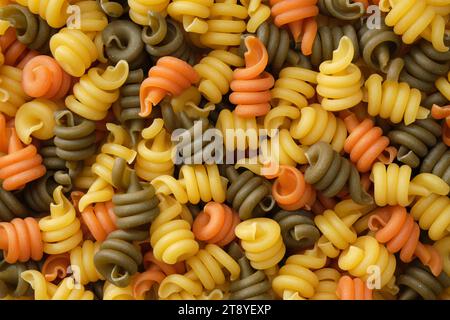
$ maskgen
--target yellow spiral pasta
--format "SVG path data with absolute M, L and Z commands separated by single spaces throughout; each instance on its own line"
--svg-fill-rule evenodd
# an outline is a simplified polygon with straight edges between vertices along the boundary
M 85 34 L 80 30 L 64 28 L 62 29 L 50 39 L 50 48 L 53 56 L 67 73 L 75 77 L 81 77 L 90 66 L 98 57 L 98 51 L 93 41 Z
M 347 249 L 349 245 L 356 241 L 357 237 L 355 230 L 351 228 L 353 224 L 361 215 L 358 213 L 348 215 L 343 218 L 338 217 L 336 213 L 332 210 L 325 210 L 323 214 L 317 215 L 314 219 L 315 224 L 322 234 L 318 241 L 318 246 L 328 257 L 333 258 L 337 257 L 341 250 Z
M 132 286 L 131 284 L 126 287 L 120 288 L 109 282 L 107 280 L 104 285 L 103 292 L 103 300 L 135 300 L 134 298 Z
M 18 136 L 23 143 L 30 144 L 32 140 L 32 136 L 41 140 L 46 140 L 51 138 L 54 136 L 53 129 L 56 123 L 53 114 L 59 108 L 55 102 L 45 99 L 36 99 L 22 105 L 17 111 L 15 119 L 15 126 Z
M 355 202 L 351 199 L 341 200 L 334 208 L 334 211 L 340 219 L 345 217 L 357 214 L 361 217 L 352 225 L 357 234 L 361 234 L 368 229 L 368 221 L 371 215 L 370 213 L 374 211 L 377 207 L 377 205 L 373 204 L 362 205 Z
M 227 109 L 223 109 L 219 114 L 216 124 L 216 128 L 222 133 L 224 144 L 227 151 L 253 149 L 251 150 L 256 150 L 259 144 L 258 139 L 258 126 L 255 118 L 243 118 L 239 116 L 233 111 L 233 112 Z
M 314 273 L 319 281 L 318 285 L 315 289 L 315 294 L 309 300 L 339 300 L 336 293 L 337 289 L 337 285 L 341 275 L 336 269 L 330 268 L 324 268 L 314 272 Z
M 167 11 L 170 16 L 183 24 L 183 27 L 186 32 L 202 34 L 208 31 L 208 25 L 205 20 L 210 16 L 210 9 L 214 2 L 214 0 L 174 0 L 167 6 Z
M 78 1 L 73 5 L 78 7 L 80 14 L 80 30 L 87 34 L 100 32 L 108 26 L 108 21 L 107 17 L 100 7 L 97 1 L 91 0 L 81 0 L 83 1 Z
M 70 0 L 13 0 L 23 6 L 27 7 L 32 13 L 37 14 L 48 23 L 51 27 L 55 28 L 59 28 L 63 27 L 66 23 L 69 15 L 68 8 L 70 4 Z
M 450 234 L 450 200 L 447 195 L 439 195 L 432 193 L 430 195 L 418 198 L 418 199 L 411 208 L 410 213 L 419 224 L 420 228 L 424 230 L 428 230 L 428 234 L 431 239 L 436 241 L 441 239 Z
M 137 155 L 135 169 L 138 176 L 142 179 L 147 181 L 151 181 L 155 178 L 161 175 L 173 175 L 174 165 L 172 158 L 173 145 L 169 135 L 164 128 L 164 121 L 159 118 L 154 120 L 150 126 L 142 131 L 143 140 L 140 141 L 137 148 Z
M 15 116 L 16 113 L 19 107 L 23 105 L 29 98 L 24 91 L 21 84 L 22 78 L 22 70 L 11 66 L 2 65 L 0 68 L 0 112 L 1 112 L 11 117 Z
M 169 3 L 169 0 L 128 0 L 128 4 L 130 8 L 129 13 L 131 20 L 140 25 L 148 26 L 150 21 L 148 13 L 151 11 L 157 12 L 164 13 L 166 8 Z
M 327 111 L 318 104 L 313 104 L 300 110 L 301 115 L 293 121 L 290 127 L 290 133 L 292 137 L 299 140 L 302 145 L 310 146 L 317 142 L 322 141 L 329 143 L 335 151 L 340 152 L 343 150 L 346 138 L 347 138 L 347 130 L 342 119 L 338 118 L 331 112 Z
M 189 202 L 193 204 L 199 203 L 200 201 L 207 202 L 212 200 L 221 203 L 225 201 L 227 180 L 220 176 L 218 167 L 215 165 L 183 165 L 180 170 L 180 174 L 178 180 L 171 176 L 167 175 L 158 176 L 151 181 L 151 183 L 155 188 L 157 193 L 166 195 L 173 194 L 176 200 L 183 204 Z
M 210 8 L 210 15 L 207 21 L 206 20 L 208 28 L 207 32 L 200 35 L 200 42 L 205 46 L 211 48 L 225 48 L 228 46 L 238 46 L 241 41 L 241 35 L 246 29 L 246 23 L 244 20 L 248 15 L 247 10 L 243 5 L 238 4 L 237 0 L 220 0 L 215 2 Z
M 373 165 L 371 177 L 374 185 L 374 196 L 375 202 L 378 206 L 393 205 L 399 205 L 406 207 L 413 201 L 415 196 L 427 196 L 433 193 L 440 195 L 446 195 L 450 192 L 450 187 L 439 177 L 433 174 L 427 173 L 422 173 L 417 175 L 411 180 L 412 169 L 407 164 L 400 167 L 396 164 L 389 164 L 387 167 L 379 161 Z
M 86 194 L 83 195 L 80 199 L 78 206 L 80 212 L 84 211 L 89 205 L 94 203 L 101 202 L 106 202 L 111 200 L 114 194 L 113 187 L 106 181 L 99 177 L 97 177 L 90 186 Z
M 73 95 L 68 96 L 65 101 L 67 108 L 79 115 L 90 120 L 101 120 L 106 117 L 108 110 L 111 106 L 119 97 L 119 89 L 125 82 L 128 76 L 128 64 L 125 60 L 121 60 L 114 67 L 110 66 L 105 69 L 95 67 L 90 69 L 87 74 L 83 76 L 73 89 Z
M 348 248 L 340 254 L 338 262 L 339 266 L 342 270 L 347 271 L 353 276 L 362 278 L 361 280 L 366 281 L 372 275 L 371 268 L 378 267 L 379 273 L 380 286 L 382 288 L 394 279 L 394 273 L 396 266 L 396 260 L 393 254 L 389 253 L 385 246 L 381 244 L 379 244 L 375 238 L 370 236 L 361 236 Z
M 304 253 L 292 255 L 287 259 L 283 267 L 281 267 L 278 273 L 272 282 L 272 287 L 277 295 L 285 300 L 303 300 L 306 298 L 313 298 L 319 285 L 319 277 L 310 269 L 320 269 L 325 266 L 327 258 L 320 249 L 316 245 L 313 249 L 307 250 Z
M 50 206 L 50 215 L 43 218 L 39 221 L 39 227 L 42 232 L 42 239 L 44 243 L 44 252 L 48 254 L 58 254 L 68 252 L 77 246 L 82 240 L 83 235 L 82 234 L 80 221 L 76 216 L 76 212 L 72 204 L 62 193 L 62 186 L 58 186 L 53 193 L 54 202 Z
M 153 253 L 155 258 L 166 263 L 173 264 L 180 261 L 183 261 L 195 255 L 199 251 L 199 246 L 191 230 L 192 220 L 192 216 L 188 209 L 173 198 L 169 196 L 159 196 L 160 201 L 159 206 L 160 212 L 153 222 L 150 228 L 150 242 L 153 248 Z
M 318 73 L 314 71 L 298 67 L 286 67 L 280 71 L 279 76 L 275 83 L 274 88 L 271 90 L 272 104 L 277 105 L 294 105 L 300 109 L 306 107 L 308 103 L 307 99 L 312 98 L 315 94 L 315 89 L 311 84 L 318 84 Z
M 82 245 L 76 247 L 70 251 L 70 264 L 74 278 L 83 285 L 85 285 L 90 282 L 95 282 L 103 278 L 100 274 L 95 267 L 94 262 L 94 257 L 95 253 L 99 250 L 100 245 L 99 241 L 95 243 L 90 240 L 85 240 Z
M 230 84 L 233 78 L 233 71 L 230 67 L 240 67 L 244 65 L 244 60 L 236 54 L 223 50 L 215 50 L 210 52 L 207 56 L 200 60 L 200 62 L 194 66 L 194 70 L 199 74 L 200 78 L 198 85 L 199 92 L 209 101 L 213 103 L 218 103 L 222 100 L 222 96 L 228 93 Z
M 97 176 L 116 188 L 121 187 L 114 184 L 112 180 L 112 174 L 115 158 L 122 158 L 130 165 L 136 157 L 137 152 L 129 148 L 130 138 L 128 133 L 122 126 L 107 122 L 106 127 L 110 133 L 106 142 L 102 146 L 99 154 L 97 155 L 95 163 L 92 165 L 91 169 Z M 129 178 L 129 171 L 124 171 L 125 180 Z
M 448 100 L 450 100 L 450 71 L 447 76 L 447 78 L 443 77 L 438 78 L 435 83 L 436 88 L 437 88 L 442 95 Z
M 450 237 L 448 236 L 446 237 L 441 239 L 437 241 L 433 244 L 433 246 L 439 253 L 442 258 L 443 264 L 443 270 L 449 277 L 450 275 Z
M 186 264 L 190 267 L 190 271 L 183 275 L 175 274 L 169 275 L 161 282 L 158 293 L 161 298 L 167 298 L 173 295 L 184 291 L 189 294 L 195 296 L 199 296 L 203 293 L 203 289 L 212 290 L 218 285 L 224 284 L 226 280 L 226 276 L 222 270 L 223 268 L 227 270 L 230 276 L 231 281 L 238 279 L 240 272 L 240 268 L 237 262 L 221 248 L 214 244 L 208 244 L 205 248 L 198 251 L 196 255 L 186 260 Z
M 286 249 L 281 236 L 281 231 L 280 227 L 276 221 L 268 218 L 254 218 L 242 222 L 236 227 L 235 232 L 236 236 L 241 240 L 241 244 L 245 252 L 246 257 L 248 258 L 253 268 L 260 270 L 273 269 L 283 257 L 286 251 Z
M 352 41 L 347 36 L 343 36 L 340 41 L 338 48 L 334 51 L 332 60 L 328 60 L 321 63 L 319 67 L 320 72 L 317 77 L 318 84 L 316 89 L 318 94 L 323 97 L 321 104 L 324 109 L 330 111 L 338 111 L 350 108 L 355 106 L 362 101 L 363 93 L 361 89 L 363 78 L 359 67 L 351 63 L 354 56 L 354 49 Z
M 270 17 L 271 13 L 270 7 L 266 5 L 260 0 L 240 0 L 247 10 L 249 18 L 247 22 L 247 31 L 251 33 L 255 33 L 258 27 Z
M 384 119 L 389 119 L 394 123 L 399 123 L 403 120 L 406 125 L 413 123 L 417 119 L 424 119 L 429 115 L 429 110 L 421 106 L 420 107 L 421 97 L 421 93 L 418 89 L 412 88 L 405 82 L 398 82 L 390 80 L 383 81 L 383 78 L 377 74 L 372 74 L 365 83 L 365 87 L 367 91 L 368 113 L 372 116 L 378 116 Z

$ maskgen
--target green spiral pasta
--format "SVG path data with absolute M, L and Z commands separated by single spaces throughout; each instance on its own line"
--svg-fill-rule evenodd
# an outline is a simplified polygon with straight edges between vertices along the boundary
M 396 56 L 401 48 L 402 44 L 401 38 L 397 35 L 394 32 L 391 28 L 385 25 L 384 21 L 383 19 L 381 25 L 375 29 L 369 29 L 365 22 L 358 31 L 359 44 L 361 49 L 361 53 L 364 60 L 368 66 L 376 70 L 380 70 L 387 73 L 387 68 L 391 58 Z
M 314 66 L 318 67 L 323 61 L 327 60 L 331 60 L 333 56 L 333 51 L 337 49 L 339 45 L 340 40 L 343 36 L 347 36 L 351 41 L 353 45 L 354 49 L 354 53 L 353 62 L 359 59 L 359 46 L 357 32 L 354 26 L 350 24 L 348 24 L 341 26 L 322 26 L 318 28 L 318 31 L 313 44 L 313 49 L 311 57 L 311 62 Z
M 59 184 L 64 186 L 63 191 L 68 193 L 72 188 L 72 179 L 76 176 L 78 172 L 81 168 L 76 164 L 73 165 L 68 163 L 65 159 L 63 159 L 57 155 L 57 148 L 54 143 L 54 139 L 52 139 L 43 141 L 38 151 L 43 159 L 43 164 L 46 168 L 48 172 L 52 172 L 54 181 Z
M 271 284 L 265 273 L 260 270 L 255 270 L 250 264 L 249 260 L 245 256 L 242 250 L 236 242 L 232 242 L 229 247 L 228 252 L 233 259 L 237 261 L 240 267 L 240 276 L 238 280 L 232 281 L 229 288 L 230 293 L 229 300 L 269 300 L 274 298 L 270 292 Z
M 357 203 L 362 204 L 369 204 L 373 202 L 372 198 L 362 187 L 359 174 L 355 166 L 347 159 L 341 156 L 328 144 L 324 142 L 317 142 L 306 151 L 305 155 L 310 165 L 305 172 L 305 182 L 311 184 L 325 196 L 330 198 L 335 196 L 343 189 L 345 185 L 348 185 L 351 198 Z
M 30 214 L 29 210 L 13 192 L 7 191 L 0 187 L 0 222 L 8 222 L 15 218 L 15 217 L 24 218 Z
M 29 296 L 33 295 L 33 291 L 29 283 L 22 279 L 21 273 L 27 270 L 38 270 L 38 266 L 35 262 L 31 261 L 24 263 L 19 262 L 14 264 L 8 264 L 1 256 L 0 269 L 0 299 L 10 296 L 14 298 Z
M 36 212 L 48 212 L 50 204 L 53 202 L 53 191 L 58 185 L 54 178 L 54 172 L 48 171 L 44 176 L 32 182 L 27 184 L 23 192 L 24 201 L 29 208 Z
M 145 44 L 145 49 L 152 57 L 155 62 L 159 57 L 168 56 L 174 56 L 187 62 L 191 65 L 195 65 L 197 58 L 195 52 L 190 48 L 186 41 L 184 34 L 180 25 L 170 18 L 163 17 L 160 13 L 153 11 L 149 11 L 148 15 L 150 20 L 149 26 L 144 27 L 142 34 L 142 39 Z
M 268 60 L 268 65 L 274 74 L 278 74 L 281 69 L 286 66 L 292 66 L 310 69 L 311 68 L 311 64 L 308 58 L 299 52 L 299 50 L 294 50 L 290 48 L 290 43 L 291 41 L 289 32 L 287 30 L 278 28 L 271 22 L 266 21 L 259 26 L 254 35 L 264 44 L 267 50 L 269 59 Z M 245 43 L 245 37 L 251 34 L 246 34 L 241 37 L 240 49 L 239 50 L 241 55 L 243 56 L 247 49 Z
M 118 101 L 118 105 L 120 109 L 120 114 L 118 117 L 121 123 L 126 127 L 131 139 L 132 145 L 135 146 L 138 142 L 142 131 L 145 125 L 143 118 L 139 116 L 140 108 L 139 92 L 141 84 L 145 77 L 143 69 L 137 69 L 129 72 L 126 82 L 120 89 L 120 97 Z
M 104 13 L 113 18 L 117 18 L 121 16 L 128 11 L 128 9 L 127 0 L 97 0 L 97 1 Z
M 450 150 L 443 142 L 439 142 L 433 147 L 429 151 L 423 159 L 420 168 L 420 172 L 431 173 L 438 176 L 443 179 L 446 183 L 450 185 Z
M 271 184 L 265 179 L 252 173 L 251 171 L 245 170 L 240 173 L 232 166 L 225 166 L 225 174 L 230 183 L 226 195 L 226 200 L 239 214 L 241 220 L 244 220 L 265 215 L 269 211 L 273 208 L 275 202 L 271 194 Z
M 130 70 L 132 70 L 143 67 L 147 64 L 148 57 L 144 48 L 144 44 L 141 38 L 141 28 L 132 22 L 127 20 L 116 20 L 109 23 L 107 27 L 102 32 L 102 40 L 105 47 L 106 56 L 112 64 L 116 64 L 121 60 L 125 60 L 128 62 Z
M 437 278 L 430 272 L 429 268 L 419 263 L 414 262 L 406 268 L 405 272 L 397 278 L 397 284 L 400 288 L 400 292 L 398 298 L 400 300 L 416 300 L 417 298 L 421 298 L 425 300 L 436 300 L 439 295 L 447 288 L 450 287 L 450 278 L 443 270 Z
M 16 31 L 17 40 L 26 45 L 29 49 L 36 50 L 44 54 L 49 52 L 49 39 L 58 31 L 55 29 L 50 27 L 47 22 L 37 15 L 33 14 L 25 7 L 15 4 L 11 4 L 0 8 L 0 19 L 7 20 Z
M 399 146 L 397 156 L 397 160 L 414 168 L 418 167 L 422 158 L 423 158 L 427 155 L 430 148 L 434 146 L 438 142 L 438 138 L 441 134 L 441 127 L 434 119 L 425 119 L 423 120 L 417 120 L 413 123 L 409 125 L 400 124 L 388 133 L 388 136 L 392 144 Z
M 277 221 L 280 226 L 284 244 L 288 249 L 303 250 L 313 246 L 315 242 L 319 239 L 320 233 L 317 227 L 315 226 L 312 214 L 304 210 L 294 211 L 289 211 L 281 210 L 274 215 L 273 219 Z
M 365 13 L 365 9 L 363 4 L 359 2 L 355 2 L 348 0 L 319 0 L 318 2 L 319 12 L 322 14 L 334 17 L 341 20 L 354 20 L 358 19 Z

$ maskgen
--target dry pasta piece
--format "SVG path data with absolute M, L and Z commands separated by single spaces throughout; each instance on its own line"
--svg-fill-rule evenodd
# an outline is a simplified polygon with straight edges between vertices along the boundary
M 25 147 L 24 147 L 16 133 L 15 129 L 11 127 L 11 131 L 8 143 L 8 154 L 0 157 L 0 179 L 3 179 L 2 186 L 6 191 L 21 189 L 26 184 L 41 177 L 46 173 L 46 169 L 44 165 L 42 165 L 42 157 L 38 154 L 35 146 L 31 144 Z
M 367 287 L 366 283 L 359 278 L 352 278 L 348 276 L 344 276 L 339 279 L 337 290 L 337 294 L 340 300 L 372 300 L 372 290 Z
M 272 75 L 264 71 L 268 61 L 268 56 L 267 51 L 263 43 L 256 37 L 250 36 L 244 39 L 248 50 L 245 54 L 245 68 L 238 69 L 234 70 L 233 79 L 230 86 L 233 91 L 229 98 L 231 103 L 236 104 L 235 113 L 244 118 L 248 118 L 265 115 L 269 112 L 271 95 L 269 90 L 274 86 L 274 79 Z
M 4 60 L 4 64 L 17 67 L 17 68 L 22 69 L 28 61 L 40 54 L 34 50 L 29 50 L 26 46 L 17 40 L 15 31 L 13 28 L 9 28 L 4 35 L 0 36 L 0 44 L 1 52 L 3 56 Z
M 140 90 L 140 95 L 141 111 L 139 115 L 142 117 L 146 117 L 150 115 L 153 106 L 157 105 L 165 96 L 169 94 L 173 96 L 177 96 L 181 94 L 183 90 L 188 89 L 191 85 L 196 83 L 199 81 L 199 77 L 197 73 L 189 64 L 184 61 L 174 57 L 167 56 L 159 59 L 154 67 L 151 68 L 148 73 L 148 78 L 142 82 Z
M 63 254 L 50 255 L 46 258 L 42 266 L 41 271 L 44 276 L 46 281 L 51 282 L 58 281 L 56 280 L 64 279 L 67 275 L 69 271 L 70 261 L 70 257 L 68 253 L 61 253 Z

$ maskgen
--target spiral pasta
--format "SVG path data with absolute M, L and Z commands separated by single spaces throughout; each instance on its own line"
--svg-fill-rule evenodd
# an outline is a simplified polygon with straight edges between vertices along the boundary
M 177 200 L 178 201 L 183 204 L 189 202 L 196 205 L 201 200 L 205 202 L 213 200 L 220 203 L 225 201 L 226 193 L 226 181 L 220 175 L 217 165 L 195 165 L 191 166 L 187 165 L 183 165 L 180 170 L 179 180 L 177 180 L 171 176 L 165 175 L 159 176 L 153 179 L 151 183 L 155 188 L 157 193 L 168 195 L 172 193 Z
M 340 39 L 338 48 L 333 53 L 333 59 L 322 62 L 319 67 L 320 72 L 317 76 L 317 93 L 323 97 L 321 104 L 324 109 L 328 111 L 338 111 L 350 108 L 362 101 L 363 95 L 361 88 L 362 80 L 361 70 L 356 65 L 351 63 L 355 50 L 351 41 L 346 35 Z
M 430 195 L 421 197 L 417 199 L 411 208 L 410 213 L 419 224 L 420 228 L 428 231 L 429 238 L 433 240 L 440 240 L 450 233 L 450 221 L 449 217 L 450 207 L 450 201 L 446 195 L 439 195 L 432 193 Z
M 62 253 L 64 254 L 50 255 L 47 257 L 42 265 L 41 271 L 47 281 L 51 282 L 55 282 L 57 280 L 61 280 L 65 278 L 72 270 L 69 266 L 70 266 L 70 257 L 68 253 Z
M 286 249 L 281 236 L 281 229 L 277 222 L 267 218 L 254 218 L 242 222 L 236 227 L 235 232 L 236 236 L 241 240 L 241 244 L 245 252 L 246 257 L 249 259 L 252 267 L 258 270 L 268 270 L 273 269 L 276 265 L 284 256 Z
M 208 29 L 208 25 L 205 20 L 210 16 L 211 12 L 211 8 L 214 3 L 214 0 L 174 0 L 167 6 L 167 11 L 170 16 L 183 24 L 183 27 L 186 32 L 204 34 Z
M 150 69 L 148 74 L 148 78 L 143 81 L 140 88 L 140 93 L 141 111 L 139 115 L 142 117 L 147 117 L 151 112 L 153 106 L 157 104 L 167 95 L 177 96 L 191 85 L 199 81 L 199 77 L 195 69 L 194 69 L 186 62 L 177 58 L 168 56 L 170 57 L 163 57 L 158 60 L 155 66 Z
M 272 281 L 272 287 L 276 294 L 284 300 L 303 300 L 306 298 L 312 298 L 315 294 L 316 289 L 319 285 L 319 281 L 318 276 L 310 269 L 320 269 L 324 267 L 326 262 L 326 257 L 316 245 L 313 249 L 307 250 L 300 254 L 291 255 L 280 269 L 278 273 Z
M 338 284 L 338 282 L 341 277 L 340 273 L 336 269 L 330 268 L 323 268 L 314 272 L 314 273 L 319 281 L 319 283 L 315 290 L 315 294 L 309 299 L 312 300 L 338 300 L 338 297 L 336 293 Z
M 448 184 L 450 184 L 450 151 L 446 145 L 442 142 L 439 142 L 432 148 L 422 161 L 420 168 L 420 172 L 426 172 L 431 173 L 438 176 Z
M 222 98 L 229 90 L 229 86 L 233 78 L 233 71 L 230 66 L 239 67 L 244 65 L 243 59 L 234 53 L 223 50 L 213 50 L 197 64 L 194 66 L 194 70 L 198 73 L 200 79 L 198 83 L 198 90 L 207 100 L 213 103 L 217 103 L 221 102 Z
M 169 0 L 128 0 L 128 4 L 130 8 L 129 11 L 130 18 L 136 23 L 142 25 L 148 25 L 151 20 L 149 16 L 148 17 L 148 12 L 152 11 L 159 12 L 164 12 L 167 7 L 169 3 Z
M 97 1 L 89 0 L 82 0 L 84 1 L 79 1 L 75 4 L 78 8 L 80 14 L 79 19 L 79 30 L 80 30 L 87 34 L 100 32 L 105 29 L 108 23 L 107 17 L 99 5 Z M 67 23 L 69 24 L 70 19 Z
M 64 28 L 60 30 L 57 34 L 53 35 L 50 40 L 50 47 L 52 55 L 62 68 L 66 72 L 70 75 L 76 77 L 81 77 L 90 66 L 98 57 L 98 52 L 93 41 L 85 34 L 80 30 Z
M 362 236 L 357 238 L 355 242 L 342 252 L 339 257 L 338 263 L 340 268 L 355 277 L 359 277 L 361 280 L 366 281 L 370 275 L 369 266 L 378 266 L 380 273 L 379 272 L 380 287 L 382 288 L 387 285 L 389 285 L 395 280 L 394 273 L 396 266 L 396 261 L 394 255 L 388 252 L 388 251 L 384 245 L 378 243 L 375 238 L 368 236 Z
M 69 96 L 65 99 L 65 103 L 68 109 L 85 118 L 91 120 L 99 120 L 104 119 L 110 106 L 119 98 L 119 89 L 126 81 L 128 74 L 128 62 L 121 60 L 113 67 L 108 67 L 104 70 L 100 68 L 92 68 L 81 78 L 79 83 L 74 86 L 73 91 L 74 94 Z
M 16 217 L 22 219 L 29 215 L 29 209 L 12 193 L 8 191 L 4 190 L 0 186 L 0 221 L 5 222 L 9 222 Z
M 352 278 L 348 276 L 344 276 L 339 279 L 337 290 L 337 294 L 340 300 L 372 300 L 372 290 L 368 288 L 366 284 L 359 278 Z
M 25 147 L 22 144 L 14 128 L 11 129 L 8 145 L 8 154 L 0 157 L 0 179 L 3 179 L 2 186 L 7 191 L 20 189 L 27 183 L 41 177 L 46 173 L 46 169 L 42 164 L 42 157 L 38 154 L 35 146 L 31 144 Z
M 48 254 L 58 254 L 70 251 L 82 241 L 82 233 L 80 227 L 81 225 L 74 208 L 70 202 L 62 193 L 62 186 L 58 186 L 53 193 L 54 202 L 50 206 L 50 215 L 43 218 L 39 221 L 39 227 L 42 232 L 42 239 L 44 242 L 44 252 Z
M 15 116 L 17 111 L 25 102 L 29 100 L 28 96 L 24 91 L 21 84 L 22 75 L 22 71 L 18 68 L 10 66 L 4 65 L 0 67 L 0 90 L 6 93 L 5 98 L 0 100 L 0 111 L 6 115 L 11 116 Z
M 412 169 L 407 164 L 400 167 L 396 164 L 390 164 L 387 168 L 382 163 L 378 162 L 372 167 L 372 172 L 374 187 L 374 195 L 375 203 L 380 206 L 384 206 L 388 204 L 392 206 L 395 205 L 407 206 L 411 203 L 415 196 L 427 196 L 432 193 L 440 195 L 447 195 L 450 187 L 439 177 L 428 173 L 421 173 L 410 180 Z
M 26 46 L 19 41 L 17 39 L 15 32 L 13 28 L 8 28 L 4 35 L 0 36 L 0 44 L 2 55 L 1 60 L 7 65 L 14 66 L 20 69 L 23 69 L 24 65 L 35 56 L 39 55 L 38 51 L 33 50 L 29 50 Z
M 343 158 L 325 142 L 317 142 L 308 149 L 305 153 L 307 159 L 310 165 L 305 172 L 305 181 L 310 184 L 314 185 L 316 189 L 321 191 L 324 196 L 328 197 L 332 197 L 338 194 L 347 183 L 351 197 L 356 202 L 362 204 L 370 204 L 373 200 L 371 196 L 362 188 L 359 174 L 357 170 L 347 159 Z
M 253 33 L 264 23 L 268 20 L 271 14 L 270 7 L 266 5 L 259 0 L 243 0 L 241 2 L 247 10 L 249 17 L 247 23 L 247 32 Z
M 90 282 L 95 282 L 102 278 L 101 274 L 96 270 L 94 263 L 94 254 L 99 251 L 100 243 L 97 242 L 95 243 L 89 240 L 85 240 L 81 246 L 74 247 L 70 252 L 70 266 L 72 270 L 74 279 L 75 277 L 81 285 L 85 285 Z
M 31 259 L 38 262 L 42 257 L 44 248 L 43 241 L 37 220 L 28 216 L 26 219 L 15 218 L 9 222 L 0 222 L 0 248 L 3 252 L 5 261 L 11 264 L 18 261 L 25 262 Z
M 327 15 L 332 16 L 341 20 L 354 20 L 359 18 L 365 13 L 365 9 L 363 4 L 359 2 L 355 1 L 341 0 L 336 1 L 326 0 L 318 0 L 318 6 L 320 10 L 320 13 Z
M 36 212 L 47 212 L 50 205 L 53 200 L 52 196 L 54 190 L 58 185 L 54 179 L 54 176 L 53 172 L 46 172 L 45 175 L 36 180 L 31 182 L 26 185 L 23 192 L 23 196 L 25 204 L 31 209 Z

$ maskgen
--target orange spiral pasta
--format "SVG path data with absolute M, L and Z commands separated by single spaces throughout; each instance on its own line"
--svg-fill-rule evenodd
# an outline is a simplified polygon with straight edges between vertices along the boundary
M 38 51 L 33 50 L 29 50 L 26 46 L 17 40 L 15 31 L 13 28 L 9 28 L 4 35 L 0 36 L 0 44 L 1 52 L 4 57 L 4 64 L 17 67 L 21 69 L 25 66 L 25 64 L 33 58 L 39 55 Z
M 368 288 L 364 282 L 359 278 L 352 278 L 348 276 L 342 276 L 339 280 L 337 287 L 337 295 L 340 300 L 372 300 L 372 290 Z
M 54 58 L 45 55 L 41 55 L 33 58 L 26 63 L 23 69 L 22 82 L 22 86 L 26 94 L 32 97 L 39 97 L 49 99 L 60 99 L 65 97 L 70 88 L 72 80 L 70 76 L 62 69 Z
M 344 148 L 345 152 L 349 153 L 351 161 L 355 163 L 359 172 L 367 172 L 371 169 L 373 164 L 377 159 L 386 164 L 392 163 L 396 156 L 397 151 L 394 147 L 389 146 L 390 142 L 388 138 L 384 136 L 380 127 L 375 126 L 373 121 L 370 119 L 365 119 L 361 122 L 359 122 L 355 114 L 348 111 L 342 111 L 341 114 L 348 131 L 351 134 L 346 138 Z M 387 156 L 383 153 L 386 152 Z
M 299 170 L 292 166 L 281 165 L 276 175 L 277 178 L 272 186 L 272 195 L 277 203 L 282 209 L 292 211 L 305 207 L 308 211 L 312 206 L 316 199 L 316 191 L 312 186 L 306 183 L 303 174 Z
M 148 73 L 148 78 L 143 81 L 140 88 L 140 98 L 141 112 L 138 114 L 142 117 L 147 117 L 151 112 L 153 106 L 157 104 L 168 94 L 175 96 L 179 95 L 193 84 L 197 83 L 199 81 L 199 77 L 196 71 L 189 64 L 184 61 L 174 57 L 168 56 L 159 59 L 154 67 L 151 68 Z
M 233 80 L 229 86 L 233 91 L 229 97 L 230 102 L 236 105 L 235 112 L 239 117 L 248 118 L 266 115 L 270 109 L 270 103 L 271 95 L 270 90 L 274 84 L 274 79 L 272 75 L 264 71 L 268 61 L 268 53 L 263 43 L 257 38 L 253 36 L 249 36 L 245 38 L 245 43 L 248 50 L 245 54 L 245 68 L 236 69 L 233 74 Z
M 275 25 L 279 27 L 286 25 L 289 27 L 295 41 L 299 42 L 302 35 L 301 44 L 301 50 L 304 55 L 309 55 L 312 53 L 312 49 L 317 30 L 317 23 L 315 19 L 319 12 L 317 5 L 317 0 L 270 0 L 271 10 Z
M 450 146 L 450 105 L 445 106 L 441 107 L 435 104 L 432 107 L 431 112 L 431 116 L 436 119 L 445 119 L 445 121 L 443 121 L 442 128 L 442 139 L 444 143 L 448 146 Z
M 4 257 L 5 261 L 11 264 L 15 263 L 18 261 L 25 262 L 31 259 L 38 262 L 43 256 L 43 247 L 44 247 L 38 223 L 35 218 L 28 217 L 24 219 L 16 218 L 9 222 L 0 222 L 0 248 L 4 253 Z
M 46 258 L 41 270 L 41 271 L 45 278 L 47 282 L 52 282 L 58 279 L 63 279 L 67 276 L 68 272 L 68 268 L 70 265 L 70 257 L 68 253 L 61 253 L 63 254 L 50 255 Z
M 400 259 L 404 262 L 409 263 L 416 255 L 423 264 L 429 266 L 433 274 L 437 276 L 441 273 L 443 265 L 442 259 L 436 249 L 429 245 L 422 244 L 419 240 L 420 232 L 420 228 L 414 221 L 413 217 L 409 215 L 404 207 L 397 206 L 378 208 L 368 221 L 369 229 L 376 232 L 375 237 L 378 242 L 385 244 L 389 252 L 393 253 L 400 252 Z
M 208 202 L 204 207 L 203 211 L 201 211 L 195 219 L 192 226 L 192 231 L 197 239 L 209 243 L 218 245 L 222 247 L 228 244 L 236 238 L 234 231 L 236 226 L 240 223 L 239 215 L 232 209 L 226 205 L 216 202 Z
M 0 157 L 0 179 L 3 179 L 2 186 L 7 191 L 20 189 L 27 183 L 43 176 L 46 172 L 46 168 L 42 164 L 42 157 L 38 154 L 35 146 L 31 144 L 25 147 L 23 145 L 18 137 L 14 128 L 11 128 L 11 133 L 8 146 L 8 154 Z

